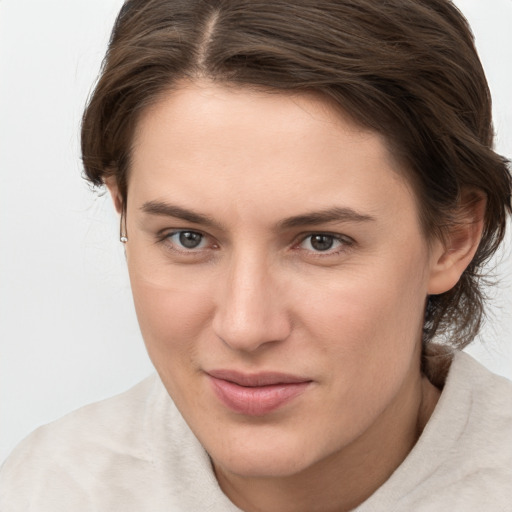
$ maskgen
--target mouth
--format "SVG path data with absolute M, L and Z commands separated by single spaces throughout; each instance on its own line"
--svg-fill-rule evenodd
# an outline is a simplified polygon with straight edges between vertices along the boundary
M 312 380 L 287 374 L 271 372 L 267 373 L 247 374 L 229 370 L 214 370 L 207 373 L 209 379 L 214 392 L 222 404 L 235 413 L 250 416 L 262 416 L 275 411 L 299 396 L 308 388 Z

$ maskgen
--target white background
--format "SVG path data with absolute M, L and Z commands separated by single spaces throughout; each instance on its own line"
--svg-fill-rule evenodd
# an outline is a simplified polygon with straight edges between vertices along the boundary
M 84 404 L 122 391 L 152 371 L 135 320 L 121 246 L 118 241 L 118 222 L 108 197 L 91 192 L 82 178 L 78 147 L 79 122 L 82 110 L 98 71 L 114 18 L 122 3 L 117 0 L 0 0 L 0 435 L 0 461 L 34 428 Z M 457 4 L 470 20 L 493 93 L 498 151 L 512 158 L 512 0 L 458 0 Z M 482 335 L 486 346 L 479 344 L 470 350 L 491 369 L 512 379 L 512 267 L 507 249 L 501 253 L 497 269 L 501 285 L 492 291 L 494 302 L 491 318 Z

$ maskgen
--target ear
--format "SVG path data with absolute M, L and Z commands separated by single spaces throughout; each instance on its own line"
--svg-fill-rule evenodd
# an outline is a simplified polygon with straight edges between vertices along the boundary
M 428 290 L 428 295 L 436 295 L 446 292 L 456 285 L 464 271 L 472 260 L 478 248 L 481 238 L 483 229 L 486 203 L 486 196 L 480 192 L 471 192 L 463 195 L 457 216 L 457 220 L 449 230 L 442 241 L 438 240 L 432 252 L 433 256 L 433 265 L 430 276 Z
M 123 210 L 123 200 L 119 190 L 118 184 L 116 178 L 113 176 L 109 176 L 104 179 L 104 183 L 106 187 L 107 187 L 109 191 L 114 204 L 114 206 L 118 214 L 122 215 L 121 214 Z

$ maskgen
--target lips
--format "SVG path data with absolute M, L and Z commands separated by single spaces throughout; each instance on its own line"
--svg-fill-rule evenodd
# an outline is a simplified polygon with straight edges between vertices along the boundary
M 312 382 L 308 379 L 287 374 L 273 373 L 246 374 L 229 370 L 215 370 L 207 373 L 214 392 L 224 406 L 237 413 L 250 416 L 262 416 L 278 409 L 303 393 Z

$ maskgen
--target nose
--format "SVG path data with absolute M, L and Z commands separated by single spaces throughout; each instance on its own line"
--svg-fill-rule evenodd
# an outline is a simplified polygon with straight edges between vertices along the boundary
M 215 334 L 227 345 L 234 350 L 248 352 L 253 352 L 271 343 L 275 343 L 286 339 L 291 331 L 291 324 L 283 291 L 276 274 L 264 258 L 260 258 L 254 255 L 242 255 L 232 262 L 226 272 L 226 278 L 220 286 L 213 323 Z

